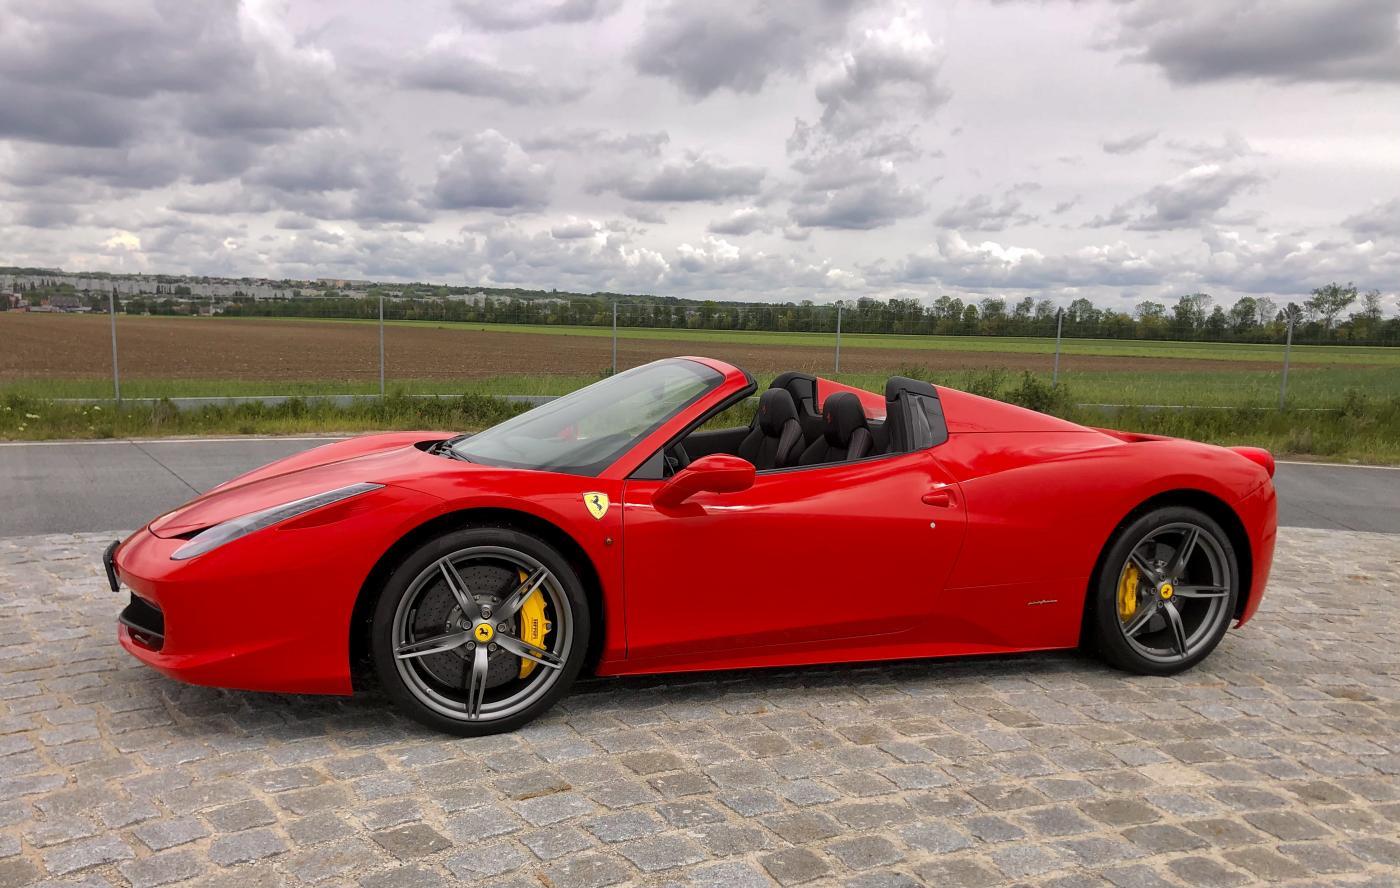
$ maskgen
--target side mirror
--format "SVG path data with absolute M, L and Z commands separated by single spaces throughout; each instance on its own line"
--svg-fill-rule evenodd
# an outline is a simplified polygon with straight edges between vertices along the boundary
M 653 503 L 657 508 L 676 508 L 699 492 L 732 493 L 745 490 L 753 486 L 755 475 L 755 465 L 736 456 L 724 454 L 712 454 L 698 459 L 675 475 L 654 494 Z

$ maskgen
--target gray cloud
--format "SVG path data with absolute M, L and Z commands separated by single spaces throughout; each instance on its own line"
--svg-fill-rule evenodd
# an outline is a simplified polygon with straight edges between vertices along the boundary
M 517 105 L 552 104 L 573 101 L 587 93 L 587 87 L 580 83 L 570 84 L 549 81 L 534 71 L 508 68 L 478 56 L 460 40 L 437 41 L 408 60 L 400 75 L 400 83 L 407 88 L 456 93 L 462 95 L 499 99 Z
M 1022 225 L 1037 221 L 1035 216 L 1023 210 L 1023 201 L 1020 195 L 1026 191 L 1035 189 L 1022 186 L 1009 190 L 999 198 L 986 194 L 978 194 L 952 205 L 938 215 L 935 220 L 937 225 L 944 228 L 980 231 L 1002 231 L 1009 225 Z
M 520 143 L 525 150 L 533 152 L 551 151 L 581 153 L 614 154 L 639 153 L 656 157 L 671 138 L 665 131 L 638 133 L 614 133 L 599 129 L 581 128 L 552 129 L 547 128 L 521 138 Z
M 809 3 L 789 3 L 778 0 L 732 0 L 728 3 L 675 0 L 648 14 L 645 29 L 631 56 L 639 72 L 668 79 L 696 100 L 721 89 L 750 94 L 759 92 L 773 74 L 803 72 L 823 49 L 842 37 L 855 0 L 813 0 Z
M 778 223 L 774 219 L 755 207 L 746 207 L 737 210 L 725 218 L 713 221 L 708 224 L 707 229 L 711 233 L 743 236 L 773 228 Z
M 486 31 L 518 31 L 553 24 L 575 24 L 599 20 L 611 15 L 621 6 L 621 0 L 512 0 L 505 2 L 498 0 L 455 0 L 453 7 L 465 22 L 478 29 Z
M 522 148 L 495 130 L 486 130 L 467 140 L 442 160 L 433 189 L 434 205 L 447 209 L 487 209 L 510 211 L 539 209 L 547 203 L 552 174 L 547 166 L 532 161 Z
M 838 73 L 817 85 L 816 96 L 823 109 L 821 124 L 830 132 L 843 135 L 866 131 L 893 118 L 914 113 L 930 114 L 951 97 L 938 81 L 942 59 L 941 52 L 926 32 L 915 27 L 906 19 L 896 18 L 883 28 L 865 32 L 861 41 L 843 55 Z
M 596 192 L 613 191 L 630 200 L 655 203 L 721 201 L 729 198 L 750 196 L 757 193 L 765 175 L 762 169 L 754 166 L 730 165 L 720 160 L 696 154 L 689 154 L 682 159 L 669 161 L 641 173 L 615 173 L 599 178 L 591 187 Z
M 1105 139 L 1101 144 L 1103 151 L 1110 154 L 1132 154 L 1144 148 L 1158 137 L 1159 132 L 1154 130 L 1132 134 L 1116 139 Z
M 1400 82 L 1400 20 L 1394 0 L 1238 0 L 1229 3 L 1213 2 L 1185 3 L 1180 0 L 1137 0 L 1124 6 L 1118 45 L 1128 49 L 1130 58 L 1159 67 L 1175 83 L 1197 83 L 1243 79 L 1259 79 L 1287 83 L 1305 81 L 1338 82 Z
M 789 217 L 799 226 L 835 229 L 865 230 L 889 226 L 900 219 L 918 215 L 926 209 L 926 202 L 920 190 L 902 184 L 893 169 L 867 169 L 843 181 L 836 187 L 824 190 L 811 181 L 795 198 Z
M 1236 197 L 1255 189 L 1265 181 L 1264 177 L 1251 170 L 1232 168 L 1216 164 L 1203 164 L 1192 168 L 1150 189 L 1139 197 L 1119 205 L 1108 215 L 1095 217 L 1087 227 L 1125 227 L 1138 230 L 1166 230 L 1192 228 L 1217 221 L 1220 214 Z
M 1391 237 L 1400 238 L 1400 198 L 1395 198 L 1386 202 L 1375 205 L 1363 211 L 1348 217 L 1343 221 L 1343 225 L 1359 237 L 1371 238 L 1376 237 Z

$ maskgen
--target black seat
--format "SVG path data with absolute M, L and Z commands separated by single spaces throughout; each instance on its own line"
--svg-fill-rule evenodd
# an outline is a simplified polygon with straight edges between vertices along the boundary
M 797 371 L 790 371 L 781 374 L 774 379 L 769 388 L 785 388 L 792 396 L 797 408 L 798 417 L 804 435 L 805 447 L 822 436 L 823 425 L 821 416 L 817 409 L 817 380 L 815 376 Z
M 829 396 L 822 407 L 823 435 L 810 445 L 800 456 L 798 464 L 803 466 L 860 459 L 873 453 L 874 440 L 869 428 L 864 410 L 858 397 L 850 392 L 838 392 Z
M 786 468 L 795 464 L 802 451 L 803 437 L 796 406 L 790 393 L 784 388 L 769 388 L 760 397 L 756 420 L 752 430 L 739 445 L 737 455 L 753 464 L 759 470 Z

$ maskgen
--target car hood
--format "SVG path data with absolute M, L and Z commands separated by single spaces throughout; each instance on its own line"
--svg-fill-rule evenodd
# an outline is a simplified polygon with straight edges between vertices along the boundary
M 359 482 L 391 484 L 450 467 L 458 471 L 473 469 L 471 464 L 448 461 L 425 452 L 419 445 L 448 438 L 444 432 L 398 432 L 362 436 L 324 445 L 276 461 L 239 476 L 152 521 L 147 529 L 154 535 L 167 538 L 183 535 L 259 510 Z

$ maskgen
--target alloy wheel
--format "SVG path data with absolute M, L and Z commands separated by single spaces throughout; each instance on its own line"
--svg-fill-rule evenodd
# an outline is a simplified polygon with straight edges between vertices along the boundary
M 1207 527 L 1181 520 L 1151 530 L 1132 547 L 1120 571 L 1115 598 L 1118 627 L 1129 646 L 1140 655 L 1155 662 L 1167 664 L 1186 660 L 1211 643 L 1222 623 L 1228 621 L 1231 596 L 1229 565 L 1221 543 Z
M 399 601 L 392 623 L 393 661 L 410 694 L 436 713 L 455 720 L 486 722 L 508 718 L 542 698 L 559 679 L 575 638 L 563 585 L 543 563 L 527 553 L 506 546 L 474 546 L 440 557 L 421 571 Z

